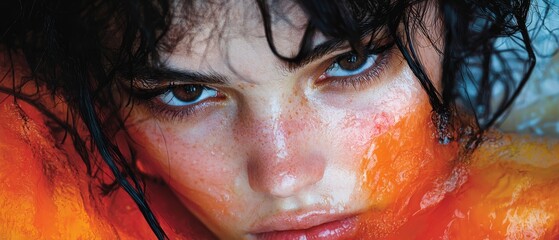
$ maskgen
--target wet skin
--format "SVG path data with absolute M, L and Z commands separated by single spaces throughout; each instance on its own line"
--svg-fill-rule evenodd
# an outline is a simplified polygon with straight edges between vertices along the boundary
M 219 45 L 201 35 L 190 53 L 186 44 L 168 55 L 167 66 L 180 70 L 213 71 L 229 77 L 229 84 L 208 85 L 221 93 L 196 104 L 196 111 L 188 116 L 180 112 L 192 112 L 186 107 L 165 108 L 164 102 L 152 102 L 159 105 L 136 104 L 127 123 L 139 157 L 139 168 L 151 177 L 164 180 L 165 185 L 147 178 L 147 193 L 153 208 L 171 239 L 196 239 L 215 238 L 198 224 L 198 219 L 221 239 L 292 237 L 299 236 L 350 239 L 556 239 L 559 235 L 558 219 L 559 207 L 559 142 L 550 139 L 542 140 L 488 132 L 485 142 L 469 157 L 460 157 L 458 141 L 442 146 L 436 139 L 425 94 L 397 52 L 386 58 L 382 69 L 345 75 L 366 76 L 370 81 L 355 85 L 337 82 L 329 68 L 339 54 L 349 50 L 343 48 L 290 73 L 270 52 L 261 34 L 233 28 Z M 67 238 L 110 238 L 117 234 L 124 239 L 151 239 L 153 234 L 128 196 L 120 190 L 98 202 L 97 182 L 86 176 L 84 166 L 76 154 L 69 157 L 52 144 L 52 137 L 44 125 L 38 127 L 28 122 L 28 116 L 42 124 L 45 117 L 27 105 L 25 112 L 30 116 L 20 115 L 8 101 L 2 101 L 0 110 L 7 114 L 0 114 L 0 159 L 3 178 L 0 199 L 8 199 L 0 210 L 5 223 L 0 229 L 1 235 L 13 236 Z M 431 47 L 419 48 L 430 75 L 437 85 L 440 58 Z M 290 37 L 277 39 L 287 53 L 294 44 Z M 29 142 L 37 146 L 48 151 L 30 151 Z
M 439 144 L 431 118 L 431 109 L 425 93 L 397 51 L 391 50 L 367 58 L 372 63 L 355 71 L 347 71 L 335 65 L 339 56 L 350 51 L 348 47 L 342 47 L 299 68 L 290 69 L 271 53 L 260 27 L 251 28 L 251 21 L 233 14 L 223 26 L 223 33 L 218 37 L 210 31 L 215 23 L 203 24 L 192 41 L 183 41 L 171 52 L 164 52 L 164 67 L 176 71 L 221 76 L 226 81 L 206 83 L 173 80 L 157 79 L 161 85 L 176 84 L 173 89 L 147 101 L 138 101 L 132 109 L 123 109 L 129 115 L 127 126 L 142 167 L 147 174 L 163 180 L 178 197 L 183 205 L 218 237 L 225 239 L 267 239 L 304 236 L 310 237 L 351 238 L 356 235 L 374 238 L 397 238 L 416 234 L 438 236 L 454 233 L 469 224 L 484 223 L 484 219 L 502 216 L 490 211 L 502 203 L 500 198 L 493 204 L 479 206 L 482 196 L 493 190 L 482 188 L 486 182 L 493 182 L 500 177 L 486 174 L 485 167 L 494 166 L 459 157 L 459 143 Z M 422 35 L 418 34 L 416 38 L 419 53 L 434 84 L 439 87 L 440 56 Z M 301 36 L 301 30 L 280 21 L 276 27 L 276 45 L 285 53 L 297 52 L 297 44 L 292 36 Z M 542 228 L 555 227 L 556 217 L 552 210 L 558 206 L 551 204 L 539 207 L 549 216 Z M 504 176 L 512 174 L 511 181 L 521 183 L 526 180 L 502 169 Z M 189 102 L 180 100 L 180 96 L 189 96 L 195 89 L 199 94 Z M 556 187 L 557 179 L 551 176 L 541 183 Z M 234 5 L 230 12 L 242 12 L 243 5 Z M 524 169 L 523 165 L 511 163 L 514 169 Z M 491 223 L 488 232 L 496 231 L 498 227 Z M 541 192 L 541 198 L 557 197 Z M 474 156 L 483 159 L 485 155 L 481 153 Z M 551 166 L 556 166 L 557 160 L 551 160 Z M 438 224 L 430 225 L 435 218 Z M 504 224 L 503 230 L 512 224 Z M 301 17 L 295 12 L 293 18 Z
M 444 182 L 439 182 L 430 191 L 416 190 L 415 194 L 421 201 L 412 200 L 409 204 L 393 204 L 388 209 L 368 211 L 354 220 L 355 228 L 347 238 L 390 239 L 407 239 L 412 238 L 429 239 L 445 237 L 452 239 L 557 239 L 558 168 L 559 142 L 549 139 L 535 139 L 513 135 L 502 135 L 492 132 L 485 143 Z M 2 169 L 3 186 L 0 190 L 0 199 L 7 200 L 0 210 L 4 225 L 0 227 L 3 236 L 21 236 L 39 238 L 47 236 L 55 238 L 111 238 L 118 234 L 121 239 L 150 239 L 153 234 L 128 196 L 120 190 L 106 197 L 90 196 L 89 179 L 83 169 L 76 173 L 75 169 L 85 168 L 76 155 L 71 158 L 52 145 L 52 137 L 45 125 L 38 125 L 33 121 L 42 122 L 43 116 L 30 106 L 23 106 L 26 114 L 18 115 L 18 109 L 8 105 L 12 102 L 5 101 L 0 105 L 0 109 L 4 114 L 0 115 L 0 132 L 4 137 L 0 143 L 1 161 L 5 163 Z M 167 233 L 171 239 L 214 239 L 183 206 L 164 185 L 148 180 L 147 194 L 150 198 L 153 210 L 158 214 Z M 394 209 L 401 209 L 401 215 L 408 215 L 406 219 L 394 218 Z M 38 157 L 37 152 L 29 149 L 30 140 L 34 149 L 44 149 Z M 96 203 L 96 199 L 105 199 L 103 204 Z M 44 172 L 45 165 L 52 171 Z
M 558 194 L 558 170 L 559 141 L 549 139 L 539 139 L 494 133 L 490 133 L 485 143 L 471 157 L 456 168 L 451 176 L 428 190 L 415 190 L 409 203 L 396 203 L 384 209 L 373 209 L 359 216 L 352 221 L 354 228 L 345 237 L 351 239 L 407 239 L 411 238 L 430 239 L 436 238 L 465 239 L 556 239 L 559 234 L 557 230 Z M 3 186 L 0 191 L 0 199 L 7 200 L 0 210 L 4 224 L 0 229 L 4 236 L 22 236 L 38 238 L 48 236 L 56 238 L 97 237 L 111 238 L 117 233 L 121 239 L 150 239 L 153 234 L 128 196 L 120 190 L 106 197 L 90 196 L 89 179 L 82 169 L 76 173 L 75 169 L 85 168 L 81 161 L 68 161 L 69 159 L 78 160 L 77 154 L 69 157 L 51 144 L 52 138 L 46 126 L 35 124 L 34 119 L 40 124 L 44 116 L 29 106 L 23 106 L 26 116 L 10 105 L 10 101 L 4 101 L 0 106 L 4 114 L 0 115 L 0 131 L 4 137 L 0 143 L 1 161 L 8 164 L 2 164 Z M 164 228 L 171 239 L 214 239 L 183 206 L 163 184 L 148 180 L 147 194 L 150 198 L 153 209 L 161 219 Z M 30 142 L 35 149 L 44 149 L 39 154 L 28 149 Z M 396 218 L 395 209 L 400 209 L 400 215 L 408 218 Z M 387 156 L 387 152 L 379 151 L 377 156 Z M 395 138 L 379 136 L 386 141 Z M 52 171 L 44 172 L 45 166 Z M 103 199 L 103 204 L 96 201 Z

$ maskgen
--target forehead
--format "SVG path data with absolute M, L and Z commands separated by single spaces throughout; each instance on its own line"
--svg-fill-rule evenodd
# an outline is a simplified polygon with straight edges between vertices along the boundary
M 292 1 L 272 1 L 262 8 L 253 0 L 239 0 L 229 1 L 223 0 L 211 1 L 200 0 L 190 2 L 180 1 L 174 2 L 171 11 L 172 20 L 169 30 L 164 37 L 162 50 L 167 53 L 176 52 L 188 53 L 192 54 L 204 48 L 218 47 L 222 48 L 228 46 L 229 41 L 240 38 L 255 39 L 266 39 L 265 31 L 264 14 L 270 17 L 269 26 L 274 39 L 274 44 L 281 44 L 286 42 L 292 46 L 295 39 L 299 41 L 307 24 L 307 19 L 301 8 Z M 277 49 L 288 49 L 287 53 L 294 52 L 287 46 L 282 46 Z
M 164 37 L 158 65 L 180 71 L 208 75 L 217 75 L 227 79 L 231 83 L 253 83 L 275 82 L 281 79 L 288 72 L 287 63 L 276 56 L 271 50 L 265 31 L 265 26 L 260 7 L 253 0 L 242 0 L 240 1 L 227 1 L 215 2 L 203 1 L 195 2 L 190 5 L 183 3 L 176 3 L 172 10 L 172 24 L 168 33 Z M 292 2 L 288 1 L 278 1 L 269 6 L 270 22 L 269 26 L 273 36 L 273 43 L 281 56 L 294 56 L 300 51 L 300 45 L 307 23 L 307 18 L 301 9 Z

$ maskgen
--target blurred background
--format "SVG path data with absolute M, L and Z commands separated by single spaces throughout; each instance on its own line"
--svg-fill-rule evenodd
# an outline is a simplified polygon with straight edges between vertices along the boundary
M 554 6 L 550 8 L 544 8 L 541 0 L 536 7 L 531 12 L 529 26 L 533 41 L 533 46 L 536 52 L 537 58 L 536 66 L 532 75 L 510 110 L 508 111 L 499 127 L 506 132 L 516 132 L 542 136 L 559 137 L 559 54 L 557 53 L 559 46 L 559 4 L 551 1 Z

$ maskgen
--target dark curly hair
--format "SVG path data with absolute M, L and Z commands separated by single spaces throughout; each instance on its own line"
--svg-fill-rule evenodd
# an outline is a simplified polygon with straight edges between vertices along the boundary
M 0 81 L 14 81 L 11 87 L 5 84 L 0 85 L 0 91 L 34 105 L 49 117 L 70 136 L 76 149 L 81 155 L 90 175 L 95 175 L 95 166 L 105 163 L 114 174 L 114 181 L 103 186 L 106 192 L 120 186 L 133 198 L 157 237 L 161 239 L 166 236 L 146 201 L 142 181 L 130 162 L 134 159 L 126 159 L 112 139 L 116 131 L 124 129 L 123 117 L 116 114 L 123 103 L 110 93 L 117 84 L 117 79 L 133 79 L 141 68 L 160 62 L 158 52 L 172 48 L 179 40 L 189 37 L 188 29 L 196 25 L 210 7 L 201 5 L 224 7 L 218 0 L 201 3 L 185 0 L 181 1 L 180 8 L 174 7 L 176 3 L 164 0 L 3 0 L 0 9 L 0 51 L 8 61 L 0 64 L 8 66 Z M 532 47 L 527 22 L 529 10 L 535 3 L 528 0 L 478 0 L 444 1 L 403 0 L 294 0 L 308 17 L 305 33 L 301 37 L 300 51 L 293 56 L 282 56 L 274 44 L 274 32 L 271 26 L 273 17 L 283 13 L 276 7 L 286 1 L 270 0 L 256 0 L 270 49 L 278 58 L 291 63 L 300 62 L 312 49 L 312 38 L 317 32 L 335 40 L 348 42 L 356 54 L 362 54 L 372 43 L 363 42 L 364 37 L 375 35 L 390 38 L 394 43 L 428 95 L 441 144 L 466 139 L 463 144 L 473 150 L 478 144 L 484 131 L 495 124 L 506 111 L 530 76 L 536 60 Z M 415 51 L 416 47 L 413 35 L 418 33 L 425 34 L 434 46 L 438 39 L 444 40 L 439 52 L 442 57 L 442 91 L 437 91 Z M 67 119 L 60 119 L 40 103 L 45 93 L 27 94 L 21 90 L 29 81 L 49 90 L 47 94 L 61 96 L 68 105 Z M 431 36 L 427 31 L 429 27 L 422 21 L 427 10 L 435 10 L 443 30 L 441 36 Z M 454 129 L 458 108 L 475 117 L 476 123 L 473 131 Z M 18 64 L 29 70 L 29 75 L 21 79 L 15 79 L 14 69 Z M 87 127 L 92 147 L 78 133 L 76 127 L 80 123 Z M 181 16 L 182 31 L 170 31 L 175 16 Z M 539 1 L 546 6 L 536 14 L 543 19 L 553 4 Z M 496 87 L 504 89 L 497 103 L 493 102 Z M 98 162 L 90 155 L 95 151 L 104 162 Z M 15 56 L 25 59 L 23 63 L 14 60 Z M 504 48 L 503 41 L 513 42 Z

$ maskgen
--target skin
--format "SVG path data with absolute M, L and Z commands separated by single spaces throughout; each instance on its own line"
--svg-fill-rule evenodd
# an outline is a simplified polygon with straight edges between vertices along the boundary
M 410 197 L 400 190 L 412 184 L 420 175 L 420 171 L 448 172 L 452 169 L 446 156 L 431 165 L 414 153 L 397 160 L 408 164 L 390 163 L 396 156 L 378 156 L 392 141 L 379 142 L 378 137 L 390 133 L 405 133 L 400 122 L 404 121 L 426 131 L 417 132 L 416 137 L 435 143 L 429 122 L 430 110 L 426 95 L 396 50 L 386 54 L 384 65 L 377 76 L 357 87 L 340 85 L 334 78 L 324 78 L 324 73 L 337 56 L 351 50 L 343 48 L 293 71 L 286 70 L 283 63 L 270 51 L 261 27 L 242 27 L 244 22 L 249 21 L 248 26 L 259 25 L 258 18 L 242 19 L 232 14 L 223 29 L 223 37 L 205 31 L 195 35 L 192 42 L 183 41 L 170 53 L 166 54 L 165 67 L 184 71 L 201 72 L 215 72 L 228 78 L 228 84 L 212 86 L 225 96 L 217 97 L 198 104 L 195 113 L 179 117 L 156 116 L 148 107 L 134 107 L 128 120 L 130 133 L 142 162 L 156 176 L 164 179 L 189 209 L 220 238 L 251 238 L 253 233 L 261 231 L 259 224 L 285 214 L 295 219 L 321 213 L 360 215 L 372 209 L 386 209 L 398 200 Z M 296 52 L 299 46 L 292 36 L 301 36 L 301 31 L 280 21 L 273 26 L 277 28 L 277 47 L 287 52 Z M 420 47 L 418 51 L 425 59 L 431 75 L 438 79 L 440 57 L 433 47 Z M 409 149 L 427 147 L 434 151 L 438 144 L 416 144 L 410 139 Z M 237 4 L 230 11 L 236 13 L 250 7 Z M 301 18 L 296 10 L 288 15 L 294 19 Z M 394 176 L 403 172 L 401 179 L 393 181 Z M 267 230 L 281 230 L 279 225 Z M 212 29 L 210 25 L 199 29 Z M 443 179 L 448 174 L 439 174 Z M 161 107 L 169 107 L 159 102 Z
M 203 31 L 192 44 L 180 44 L 173 52 L 167 53 L 167 66 L 184 70 L 217 72 L 230 78 L 228 85 L 212 86 L 223 94 L 199 104 L 194 115 L 177 114 L 187 109 L 180 108 L 170 117 L 139 102 L 133 108 L 127 123 L 130 136 L 139 157 L 138 168 L 149 177 L 146 189 L 152 208 L 171 239 L 205 239 L 213 237 L 197 220 L 222 239 L 251 239 L 259 224 L 268 222 L 272 229 L 295 228 L 309 216 L 318 216 L 322 219 L 338 214 L 353 216 L 356 229 L 340 237 L 350 239 L 557 239 L 559 235 L 559 176 L 559 141 L 551 139 L 537 139 L 515 135 L 504 135 L 494 131 L 485 134 L 483 143 L 471 154 L 462 154 L 457 141 L 444 145 L 438 143 L 425 94 L 399 55 L 393 55 L 371 83 L 345 88 L 323 75 L 337 55 L 348 50 L 343 48 L 290 73 L 269 51 L 259 28 L 244 27 L 237 21 L 229 21 L 223 38 L 211 40 Z M 59 239 L 96 238 L 149 239 L 153 234 L 130 198 L 120 189 L 107 196 L 98 193 L 99 179 L 87 176 L 83 164 L 67 140 L 63 151 L 51 143 L 62 142 L 63 134 L 47 127 L 44 115 L 29 105 L 14 105 L 12 101 L 2 101 L 0 105 L 0 154 L 1 178 L 0 199 L 5 200 L 0 211 L 1 221 L 0 235 L 15 238 L 33 238 L 50 237 Z M 440 57 L 418 34 L 418 51 L 437 87 Z M 288 53 L 296 45 L 290 36 L 301 34 L 292 28 L 279 28 L 278 46 Z M 16 79 L 29 74 L 16 68 Z M 45 106 L 61 107 L 44 98 Z M 237 6 L 230 11 L 243 12 L 244 6 Z M 286 213 L 287 219 L 272 220 Z
M 444 196 L 462 187 L 476 188 L 465 184 L 474 176 L 484 176 L 483 171 L 475 172 L 458 157 L 460 148 L 457 142 L 443 145 L 435 137 L 436 130 L 431 121 L 431 109 L 426 95 L 398 51 L 389 51 L 383 57 L 382 67 L 374 68 L 377 74 L 355 86 L 340 83 L 339 78 L 328 77 L 329 69 L 338 56 L 351 50 L 343 47 L 300 68 L 291 70 L 270 51 L 254 5 L 233 4 L 227 13 L 220 13 L 227 21 L 202 23 L 195 35 L 180 42 L 173 51 L 163 52 L 165 67 L 180 71 L 218 74 L 227 77 L 227 83 L 207 85 L 220 93 L 190 106 L 174 107 L 156 99 L 148 103 L 140 102 L 122 111 L 127 115 L 127 130 L 139 157 L 139 164 L 144 173 L 163 180 L 186 208 L 218 237 L 224 239 L 252 239 L 261 232 L 307 228 L 328 221 L 351 216 L 357 223 L 357 229 L 349 234 L 379 238 L 410 237 L 393 232 L 407 233 L 425 219 L 437 220 L 444 226 L 454 220 L 442 216 L 458 207 L 473 210 L 478 199 L 472 199 L 438 211 L 440 203 L 452 198 Z M 440 86 L 441 57 L 423 34 L 417 34 L 417 50 L 435 86 Z M 301 28 L 280 20 L 274 23 L 276 45 L 282 54 L 297 52 Z M 302 22 L 303 16 L 297 8 L 287 15 L 294 22 Z M 445 226 L 428 233 L 440 237 Z M 309 217 L 320 216 L 312 223 L 304 222 Z M 318 38 L 314 44 L 318 44 L 324 39 Z M 426 210 L 436 215 L 425 215 Z M 433 27 L 433 36 L 439 36 Z

